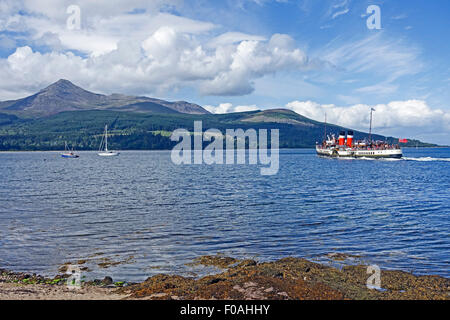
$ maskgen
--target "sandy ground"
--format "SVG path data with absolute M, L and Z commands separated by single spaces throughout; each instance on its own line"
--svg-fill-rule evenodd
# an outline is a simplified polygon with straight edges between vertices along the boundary
M 115 289 L 102 288 L 96 287 L 86 287 L 79 289 L 70 289 L 65 286 L 60 286 L 41 284 L 32 284 L 4 283 L 0 283 L 0 300 L 118 300 L 126 298 L 127 295 L 114 293 Z

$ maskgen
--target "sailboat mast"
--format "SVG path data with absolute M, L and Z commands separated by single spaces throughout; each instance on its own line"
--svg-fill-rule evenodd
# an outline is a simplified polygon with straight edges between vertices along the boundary
M 324 141 L 327 141 L 327 115 L 325 112 L 325 119 L 324 134 Z
M 107 141 L 108 137 L 107 130 L 107 125 L 105 125 L 105 151 L 108 151 L 108 139 Z
M 369 137 L 369 142 L 371 145 L 372 141 L 372 123 L 373 111 L 376 111 L 372 108 L 371 107 L 370 118 L 370 122 Z

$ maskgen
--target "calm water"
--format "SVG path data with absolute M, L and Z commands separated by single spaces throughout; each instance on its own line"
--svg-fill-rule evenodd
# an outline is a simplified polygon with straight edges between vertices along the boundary
M 407 160 L 390 161 L 376 160 L 337 160 L 317 158 L 313 150 L 281 150 L 279 174 L 271 177 L 261 176 L 256 166 L 174 166 L 170 160 L 170 152 L 123 152 L 118 158 L 100 158 L 94 153 L 80 153 L 80 159 L 63 159 L 56 153 L 0 153 L 0 268 L 54 275 L 63 262 L 89 258 L 89 279 L 109 275 L 118 280 L 139 281 L 157 273 L 173 273 L 192 274 L 199 271 L 185 265 L 197 256 L 220 253 L 237 257 L 248 257 L 264 261 L 292 255 L 320 261 L 328 252 L 339 252 L 361 255 L 366 263 L 377 263 L 383 268 L 408 270 L 420 274 L 437 274 L 450 277 L 450 247 L 450 149 L 404 149 Z M 105 270 L 97 265 L 105 260 L 120 263 Z

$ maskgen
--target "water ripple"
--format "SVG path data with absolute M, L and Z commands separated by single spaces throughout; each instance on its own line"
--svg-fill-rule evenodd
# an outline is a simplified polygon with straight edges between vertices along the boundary
M 255 166 L 175 166 L 170 162 L 170 152 L 125 152 L 115 159 L 101 159 L 94 153 L 82 152 L 80 159 L 64 160 L 56 153 L 0 153 L 1 168 L 0 191 L 0 267 L 52 275 L 62 263 L 84 258 L 96 259 L 128 260 L 105 271 L 94 266 L 87 278 L 102 277 L 107 273 L 118 279 L 140 281 L 155 273 L 188 273 L 193 271 L 184 265 L 196 256 L 220 252 L 243 258 L 256 258 L 265 261 L 290 255 L 318 259 L 333 251 L 362 255 L 365 261 L 387 268 L 410 270 L 420 274 L 438 274 L 449 277 L 450 176 L 449 163 L 450 149 L 407 149 L 405 161 L 336 161 L 316 157 L 312 150 L 282 150 L 280 156 L 280 173 L 273 177 L 262 177 Z

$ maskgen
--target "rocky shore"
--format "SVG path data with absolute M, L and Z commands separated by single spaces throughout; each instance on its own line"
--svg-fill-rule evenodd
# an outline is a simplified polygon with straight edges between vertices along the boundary
M 369 276 L 366 265 L 354 265 L 337 268 L 298 258 L 286 258 L 271 262 L 259 263 L 253 260 L 240 260 L 218 255 L 201 257 L 192 262 L 196 264 L 221 268 L 223 272 L 197 279 L 175 275 L 158 274 L 140 283 L 130 284 L 122 282 L 115 282 L 110 278 L 83 283 L 82 289 L 69 289 L 66 284 L 67 275 L 60 275 L 51 279 L 39 276 L 0 270 L 0 300 L 13 299 L 52 299 L 75 300 L 124 299 L 205 300 L 212 299 L 227 300 L 231 299 L 258 300 L 366 300 L 406 300 L 410 299 L 431 300 L 450 300 L 450 279 L 437 276 L 416 276 L 407 272 L 381 270 L 381 288 L 369 289 L 366 284 Z

